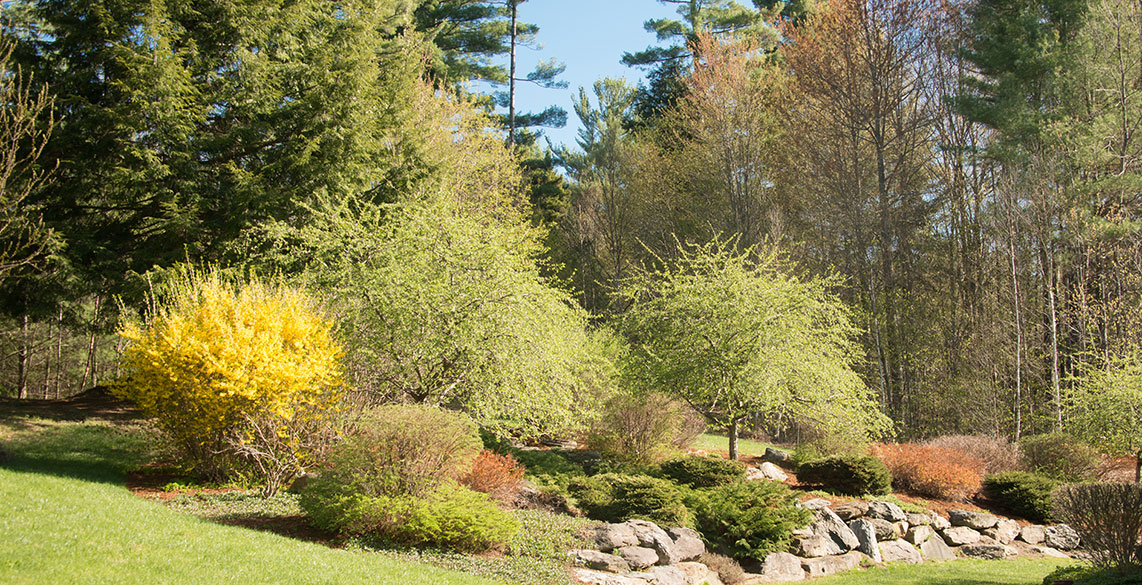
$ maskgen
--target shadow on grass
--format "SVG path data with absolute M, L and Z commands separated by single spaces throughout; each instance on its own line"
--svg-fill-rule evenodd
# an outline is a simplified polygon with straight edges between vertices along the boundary
M 0 467 L 15 471 L 50 475 L 103 483 L 124 484 L 126 472 L 146 461 L 150 452 L 150 441 L 143 429 L 102 424 L 68 422 L 41 424 L 26 420 L 22 425 L 6 425 L 15 430 L 13 438 L 1 444 L 4 454 Z

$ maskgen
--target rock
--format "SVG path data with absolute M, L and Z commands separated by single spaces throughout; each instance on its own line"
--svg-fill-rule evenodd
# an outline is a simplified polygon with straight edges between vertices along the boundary
M 1080 544 L 1080 538 L 1077 532 L 1066 524 L 1057 524 L 1045 528 L 1045 542 L 1047 546 L 1061 550 L 1071 550 L 1077 548 Z
M 960 546 L 978 543 L 980 539 L 980 533 L 970 528 L 962 526 L 955 526 L 941 531 L 940 533 L 946 543 L 950 546 Z
M 1016 521 L 1008 519 L 999 519 L 995 526 L 983 531 L 984 535 L 994 539 L 1001 544 L 1007 545 L 1013 541 L 1020 533 L 1020 527 Z
M 984 544 L 971 544 L 963 546 L 959 550 L 960 554 L 967 557 L 972 558 L 992 560 L 1000 560 L 1006 558 L 1007 554 L 1007 547 L 1001 544 Z
M 707 585 L 723 585 L 717 573 L 704 564 L 696 562 L 682 562 L 674 565 L 685 574 L 688 585 L 701 585 L 704 583 Z
M 911 564 L 916 564 L 923 561 L 921 554 L 914 546 L 903 540 L 892 540 L 879 543 L 880 552 L 884 563 L 899 562 L 903 562 Z
M 899 521 L 892 523 L 897 539 L 903 538 L 907 533 L 910 527 L 910 525 L 905 521 Z
M 783 482 L 787 480 L 788 476 L 784 471 L 774 464 L 770 462 L 763 462 L 757 469 L 760 474 L 765 478 L 772 481 Z
M 1045 527 L 1038 525 L 1032 525 L 1021 528 L 1019 538 L 1023 541 L 1029 544 L 1039 544 L 1045 541 Z
M 987 513 L 962 510 L 951 510 L 949 513 L 949 520 L 953 526 L 964 526 L 978 531 L 993 527 L 997 524 L 998 519 L 995 515 Z
M 613 573 L 625 573 L 630 571 L 631 567 L 626 560 L 618 556 L 594 550 L 574 550 L 569 553 L 573 558 L 575 564 L 596 570 L 605 571 Z
M 857 538 L 849 526 L 827 507 L 817 510 L 816 519 L 810 526 L 816 535 L 827 536 L 838 546 L 842 553 L 856 548 L 860 544 Z
M 913 545 L 919 545 L 933 536 L 935 532 L 929 525 L 917 525 L 911 527 L 904 536 L 904 540 Z
M 802 566 L 802 559 L 788 553 L 780 552 L 767 555 L 762 564 L 761 573 L 764 581 L 769 583 L 799 581 L 805 579 L 805 571 Z
M 798 556 L 809 558 L 813 558 L 837 555 L 845 552 L 829 537 L 822 535 L 814 535 L 809 537 L 796 540 L 796 549 Z
M 800 503 L 801 507 L 811 510 L 816 511 L 828 508 L 831 506 L 831 501 L 821 498 L 814 498 Z
M 672 539 L 669 534 L 652 522 L 644 520 L 630 520 L 625 523 L 632 526 L 641 546 L 653 549 L 658 555 L 658 565 L 671 565 L 681 561 Z
M 934 561 L 955 560 L 956 556 L 952 550 L 945 542 L 942 538 L 930 538 L 919 545 L 922 557 L 927 561 Z
M 635 533 L 633 526 L 625 523 L 620 524 L 603 524 L 595 528 L 595 542 L 599 549 L 604 552 L 609 552 L 615 549 L 639 544 L 639 540 Z
M 1055 558 L 1070 558 L 1070 556 L 1056 549 L 1046 546 L 1032 546 L 1032 551 L 1043 556 Z
M 692 561 L 696 559 L 706 552 L 706 548 L 698 532 L 692 529 L 679 527 L 677 528 L 672 528 L 667 532 L 674 542 L 674 549 L 681 562 Z
M 932 517 L 928 514 L 910 513 L 906 513 L 906 520 L 910 526 L 932 525 Z
M 873 525 L 877 539 L 880 540 L 892 540 L 898 538 L 896 531 L 896 527 L 893 523 L 883 519 L 877 518 L 867 518 Z
M 791 456 L 788 452 L 781 450 L 767 447 L 763 456 L 762 457 L 763 461 L 779 464 L 783 464 L 788 462 L 791 460 Z
M 907 521 L 907 516 L 900 507 L 893 503 L 881 501 L 874 501 L 869 504 L 866 515 L 870 517 L 886 520 L 890 522 Z
M 883 562 L 878 545 L 878 540 L 875 526 L 872 520 L 865 518 L 860 518 L 850 523 L 849 526 L 858 539 L 858 545 L 857 550 L 869 556 L 874 562 L 879 563 Z
M 809 559 L 802 560 L 802 567 L 805 571 L 808 577 L 819 577 L 844 572 L 857 568 L 860 564 L 862 559 L 868 557 L 857 551 L 851 551 L 842 555 Z
M 641 569 L 655 565 L 659 562 L 659 556 L 657 552 L 649 548 L 637 546 L 629 546 L 617 549 L 616 554 L 623 558 L 633 569 Z
M 576 582 L 588 585 L 650 585 L 647 580 L 635 577 L 615 575 L 615 574 L 580 568 L 572 569 L 572 574 Z
M 791 532 L 791 535 L 795 538 L 805 538 L 813 536 L 813 532 L 811 528 L 807 527 L 801 527 L 803 528 L 796 529 Z
M 652 577 L 649 581 L 655 585 L 690 585 L 686 573 L 680 569 L 674 566 L 656 566 L 646 570 Z
M 562 439 L 550 437 L 545 437 L 539 440 L 541 445 L 569 451 L 577 449 L 578 445 L 577 441 L 566 439 Z
M 846 522 L 852 521 L 865 515 L 868 509 L 868 503 L 860 500 L 837 505 L 831 508 L 836 515 Z
M 934 529 L 938 531 L 941 531 L 951 527 L 951 524 L 949 520 L 934 513 L 932 515 L 932 522 L 931 524 Z

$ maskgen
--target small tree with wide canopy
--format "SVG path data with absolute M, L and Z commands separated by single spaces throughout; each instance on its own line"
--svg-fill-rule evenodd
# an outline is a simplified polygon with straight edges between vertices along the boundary
M 632 348 L 627 372 L 637 387 L 665 392 L 685 400 L 712 423 L 728 428 L 730 459 L 736 459 L 739 427 L 746 418 L 794 413 L 815 422 L 825 430 L 865 440 L 888 429 L 890 422 L 879 410 L 868 388 L 851 366 L 859 351 L 853 339 L 857 332 L 843 304 L 828 292 L 832 279 L 801 279 L 790 275 L 775 255 L 750 248 L 739 251 L 736 239 L 717 239 L 706 245 L 679 245 L 678 258 L 662 262 L 663 268 L 639 274 L 625 282 L 629 308 L 621 322 Z
M 1109 367 L 1092 371 L 1081 382 L 1076 393 L 1070 419 L 1070 431 L 1101 449 L 1117 455 L 1129 455 L 1135 457 L 1135 483 L 1142 483 L 1142 355 L 1135 354 L 1130 356 L 1112 360 Z

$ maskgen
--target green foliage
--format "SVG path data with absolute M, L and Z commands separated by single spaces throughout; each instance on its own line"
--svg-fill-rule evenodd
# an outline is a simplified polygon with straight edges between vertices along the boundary
M 869 456 L 838 455 L 807 462 L 798 466 L 797 477 L 801 483 L 821 486 L 826 490 L 834 493 L 857 496 L 867 494 L 873 495 L 888 494 L 891 490 L 892 477 L 885 465 L 877 458 Z
M 737 251 L 735 241 L 716 240 L 705 246 L 680 246 L 677 257 L 661 270 L 638 275 L 625 284 L 630 307 L 620 323 L 632 346 L 627 371 L 632 384 L 678 396 L 712 420 L 731 429 L 731 448 L 738 423 L 750 416 L 772 416 L 795 413 L 836 434 L 851 433 L 861 438 L 882 432 L 889 426 L 871 394 L 851 366 L 858 352 L 853 337 L 857 332 L 843 304 L 828 292 L 831 280 L 803 280 L 789 275 L 773 255 L 756 258 L 757 250 Z
M 768 553 L 784 551 L 791 540 L 793 530 L 804 527 L 812 517 L 809 511 L 795 506 L 796 496 L 787 486 L 774 482 L 740 481 L 695 493 L 690 500 L 694 509 L 697 527 L 706 541 L 717 550 L 734 558 L 763 560 Z
M 1091 443 L 1115 454 L 1134 455 L 1138 466 L 1142 466 L 1142 413 L 1142 361 L 1135 357 L 1117 360 L 1108 371 L 1101 368 L 1090 372 L 1081 382 L 1073 408 L 1070 428 Z
M 593 477 L 575 478 L 570 482 L 569 491 L 584 512 L 591 518 L 609 522 L 620 522 L 635 518 L 649 520 L 667 527 L 688 525 L 692 522 L 690 512 L 684 502 L 687 492 L 668 481 L 644 475 L 601 474 Z
M 1051 519 L 1051 494 L 1060 483 L 1056 480 L 1036 473 L 1009 471 L 990 475 L 985 478 L 984 489 L 988 498 L 1002 508 L 1034 523 L 1048 523 Z
M 746 465 L 738 461 L 729 460 L 714 456 L 708 457 L 685 456 L 664 462 L 661 466 L 661 474 L 666 478 L 680 484 L 687 485 L 693 488 L 715 487 L 744 479 L 746 474 Z
M 119 334 L 130 343 L 121 357 L 122 376 L 112 389 L 117 395 L 133 401 L 147 415 L 155 418 L 191 465 L 214 480 L 228 477 L 246 465 L 264 482 L 269 495 L 313 463 L 313 456 L 331 439 L 331 419 L 342 395 L 341 351 L 330 335 L 331 324 L 301 289 L 252 282 L 237 286 L 225 281 L 216 270 L 208 273 L 188 271 L 173 282 L 152 305 L 142 323 L 126 321 Z
M 1024 466 L 1028 469 L 1059 480 L 1080 481 L 1090 478 L 1101 460 L 1100 456 L 1094 448 L 1071 435 L 1066 433 L 1048 433 L 1023 437 L 1019 442 L 1023 453 Z

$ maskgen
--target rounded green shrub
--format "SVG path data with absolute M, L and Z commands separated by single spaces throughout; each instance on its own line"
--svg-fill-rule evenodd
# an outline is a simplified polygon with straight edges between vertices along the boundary
M 749 558 L 762 561 L 768 553 L 785 550 L 791 540 L 793 531 L 806 525 L 812 517 L 808 510 L 796 506 L 796 495 L 786 486 L 777 482 L 741 481 L 706 490 L 694 492 L 689 500 L 695 514 L 695 525 L 709 544 L 717 551 L 737 559 Z
M 1078 481 L 1090 479 L 1101 460 L 1099 453 L 1091 446 L 1066 433 L 1057 432 L 1024 437 L 1020 442 L 1023 454 L 1024 466 L 1028 469 L 1059 480 L 1068 481 Z
M 670 460 L 661 464 L 661 472 L 662 476 L 677 483 L 697 488 L 715 487 L 744 479 L 746 475 L 746 465 L 739 461 L 734 461 L 717 457 L 699 457 L 687 456 Z
M 998 506 L 1011 513 L 1035 523 L 1045 523 L 1051 521 L 1051 494 L 1060 483 L 1056 480 L 1039 474 L 1028 472 L 1011 471 L 988 475 L 984 480 L 984 490 L 988 497 Z
M 591 518 L 609 522 L 620 522 L 635 518 L 649 520 L 664 526 L 685 526 L 691 523 L 691 514 L 685 504 L 686 490 L 668 481 L 644 475 L 603 474 L 587 478 L 576 478 L 571 481 L 569 490 L 581 509 Z
M 892 477 L 888 469 L 879 459 L 869 456 L 847 455 L 837 455 L 803 463 L 798 467 L 797 478 L 801 483 L 820 486 L 824 490 L 839 494 L 856 496 L 863 495 L 883 495 L 891 492 Z

